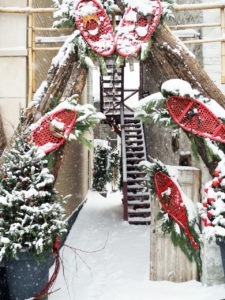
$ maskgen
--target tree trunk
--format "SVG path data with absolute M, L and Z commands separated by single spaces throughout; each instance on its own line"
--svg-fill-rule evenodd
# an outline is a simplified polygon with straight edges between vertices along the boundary
M 39 100 L 40 102 L 38 107 L 34 107 L 28 108 L 25 113 L 24 120 L 25 124 L 30 124 L 40 118 L 40 115 L 44 115 L 50 107 L 53 99 L 59 97 L 67 97 L 71 96 L 75 94 L 81 95 L 84 87 L 86 83 L 87 70 L 86 66 L 82 65 L 79 61 L 78 57 L 75 53 L 71 52 L 63 63 L 59 63 L 56 65 L 52 64 L 47 75 L 46 85 L 43 91 L 41 91 L 41 96 Z
M 197 89 L 207 97 L 215 99 L 221 106 L 225 108 L 225 97 L 218 87 L 214 83 L 196 60 L 194 56 L 186 47 L 183 43 L 172 34 L 168 27 L 161 25 L 155 32 L 152 38 L 152 45 L 150 53 L 143 65 L 143 72 L 144 76 L 143 81 L 143 88 L 144 92 L 149 92 L 151 93 L 159 91 L 161 86 L 164 81 L 174 78 L 179 78 L 189 82 L 193 88 Z

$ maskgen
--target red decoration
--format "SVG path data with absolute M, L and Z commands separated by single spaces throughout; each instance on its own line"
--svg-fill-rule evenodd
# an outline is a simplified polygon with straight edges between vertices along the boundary
M 214 216 L 212 214 L 209 210 L 207 213 L 207 216 L 209 219 Z
M 205 207 L 207 207 L 207 202 L 203 202 L 202 205 Z
M 220 171 L 216 170 L 213 172 L 213 176 L 215 177 L 219 177 Z
M 218 178 L 216 177 L 215 177 L 212 182 L 212 187 L 216 188 L 217 187 L 218 187 L 220 182 Z
M 210 205 L 216 200 L 214 198 L 207 198 L 207 203 Z M 203 203 L 203 204 L 205 204 Z M 204 205 L 203 206 L 204 206 Z
M 44 150 L 45 154 L 55 150 L 61 146 L 65 142 L 72 130 L 74 126 L 76 119 L 77 114 L 75 110 L 61 109 L 62 110 L 54 111 L 53 113 L 43 117 L 39 122 L 37 127 L 32 131 L 32 137 L 35 144 Z M 63 132 L 59 133 L 55 132 L 51 128 L 54 121 L 64 124 Z
M 162 10 L 161 4 L 160 0 L 149 0 L 149 5 L 150 3 L 154 11 L 150 13 L 145 12 L 144 14 L 138 11 L 138 0 L 137 3 L 137 7 L 133 8 L 129 6 L 126 10 L 124 15 L 118 27 L 116 38 L 116 45 L 118 54 L 125 57 L 133 56 L 140 50 L 143 43 L 147 41 L 156 28 L 159 22 L 161 16 Z M 133 16 L 137 19 L 135 21 Z
M 55 241 L 53 245 L 53 254 L 57 254 L 59 250 L 60 244 L 60 239 L 61 238 L 57 237 L 56 236 Z
M 195 241 L 189 230 L 189 226 L 188 225 L 186 209 L 185 209 L 182 197 L 178 187 L 172 179 L 162 172 L 161 171 L 154 174 L 154 182 L 156 189 L 157 194 L 162 207 L 165 211 L 184 231 L 188 237 L 191 243 L 195 249 L 198 249 L 198 245 Z M 169 188 L 171 193 L 167 196 L 166 192 Z M 163 193 L 165 192 L 165 196 L 167 200 L 168 201 L 164 201 L 164 197 Z
M 110 20 L 108 16 L 105 11 L 104 7 L 101 5 L 99 1 L 93 0 L 79 0 L 75 8 L 75 20 L 77 27 L 85 39 L 92 49 L 100 55 L 105 56 L 109 56 L 114 52 L 115 48 L 114 33 L 112 25 L 110 24 Z M 88 5 L 93 13 L 88 14 L 86 13 Z
M 206 218 L 202 218 L 202 220 L 204 224 L 205 227 L 208 227 L 212 225 L 210 221 Z
M 225 143 L 225 126 L 220 119 L 219 119 L 201 102 L 197 100 L 188 97 L 174 96 L 170 96 L 166 101 L 167 108 L 171 116 L 178 125 L 183 129 L 194 134 L 201 136 L 205 138 L 209 138 L 218 142 Z
M 208 192 L 208 188 L 205 188 L 204 191 L 207 195 Z

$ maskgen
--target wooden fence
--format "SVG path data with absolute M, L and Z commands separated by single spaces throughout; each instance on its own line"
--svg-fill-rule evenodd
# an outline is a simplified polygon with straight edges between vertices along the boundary
M 183 252 L 181 251 L 179 247 L 175 247 L 172 243 L 169 236 L 164 234 L 161 229 L 159 220 L 157 220 L 157 216 L 160 209 L 159 204 L 159 200 L 156 198 L 152 199 L 151 206 L 151 216 L 150 239 L 150 280 L 163 281 L 163 280 L 177 282 L 182 282 L 192 280 L 199 280 L 199 276 L 195 262 L 190 262 Z M 180 185 L 185 195 L 186 195 L 196 203 L 200 201 L 200 196 L 201 174 L 200 170 L 192 167 L 177 167 L 177 171 Z

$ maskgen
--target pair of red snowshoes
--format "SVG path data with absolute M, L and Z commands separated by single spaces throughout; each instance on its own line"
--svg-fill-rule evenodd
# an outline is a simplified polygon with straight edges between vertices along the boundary
M 146 3 L 137 3 L 127 8 L 123 17 L 119 24 L 118 29 L 116 34 L 114 34 L 113 27 L 110 22 L 110 20 L 103 6 L 96 0 L 79 0 L 75 8 L 75 20 L 77 27 L 87 42 L 94 51 L 100 55 L 105 56 L 110 56 L 116 49 L 119 55 L 126 57 L 135 55 L 141 48 L 143 43 L 146 42 L 154 31 L 158 24 L 161 16 L 162 10 L 160 0 L 147 0 Z M 143 6 L 147 11 L 143 12 Z

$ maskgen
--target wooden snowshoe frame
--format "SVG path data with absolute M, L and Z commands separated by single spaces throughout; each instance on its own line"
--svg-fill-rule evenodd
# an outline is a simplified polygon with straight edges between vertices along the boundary
M 138 11 L 138 8 L 134 9 L 129 6 L 126 10 L 124 15 L 118 27 L 116 38 L 116 46 L 118 54 L 125 57 L 134 56 L 141 48 L 143 43 L 146 42 L 155 30 L 159 22 L 161 16 L 162 10 L 161 4 L 160 0 L 149 0 L 152 4 L 153 10 L 152 14 L 150 13 L 146 15 Z
M 110 56 L 114 52 L 115 48 L 115 44 L 114 33 L 113 28 L 110 22 L 110 20 L 104 8 L 98 1 L 94 0 L 79 0 L 75 8 L 75 22 L 82 35 L 87 42 L 94 51 L 100 55 L 105 56 Z M 90 10 L 87 9 L 88 4 L 90 6 Z
M 170 96 L 166 101 L 167 108 L 171 116 L 176 123 L 183 129 L 194 134 L 198 135 L 202 137 L 211 139 L 221 143 L 225 143 L 225 127 L 221 120 L 216 117 L 211 110 L 207 107 L 201 102 L 197 100 L 188 97 L 174 96 Z
M 35 144 L 41 148 L 46 153 L 52 152 L 60 147 L 66 140 L 70 134 L 73 128 L 76 121 L 77 114 L 75 110 L 63 109 L 59 109 L 61 110 L 56 111 L 51 114 L 47 114 L 47 116 L 44 116 L 32 132 L 32 138 Z M 57 128 L 57 126 L 54 126 L 54 121 L 63 124 L 63 128 Z
M 188 237 L 191 243 L 195 249 L 198 249 L 198 245 L 195 241 L 189 230 L 186 211 L 180 191 L 178 187 L 173 180 L 164 173 L 160 171 L 154 174 L 154 182 L 156 190 L 157 195 L 159 199 L 161 205 L 163 209 L 184 231 Z M 166 192 L 169 191 L 169 193 Z

